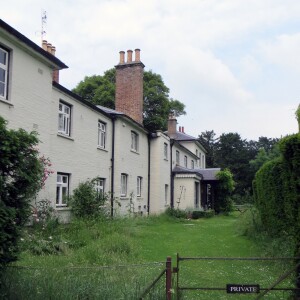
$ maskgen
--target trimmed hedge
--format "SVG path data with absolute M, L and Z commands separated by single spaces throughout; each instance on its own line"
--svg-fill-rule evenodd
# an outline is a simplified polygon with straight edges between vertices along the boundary
M 264 229 L 272 236 L 277 236 L 281 234 L 286 234 L 292 236 L 297 244 L 300 245 L 300 134 L 295 134 L 284 138 L 280 141 L 279 146 L 282 156 L 263 165 L 261 169 L 256 174 L 253 186 L 254 192 L 255 204 L 259 211 Z M 300 249 L 295 249 L 296 254 Z

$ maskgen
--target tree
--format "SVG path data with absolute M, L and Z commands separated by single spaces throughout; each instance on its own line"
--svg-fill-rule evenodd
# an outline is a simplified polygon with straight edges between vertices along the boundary
M 161 76 L 150 71 L 144 71 L 144 107 L 143 111 L 144 121 L 144 125 L 149 131 L 162 130 L 167 130 L 167 122 L 169 114 L 172 113 L 176 116 L 184 115 L 186 112 L 184 111 L 185 105 L 178 100 L 173 99 L 169 97 L 169 88 L 164 83 Z M 81 96 L 86 100 L 96 105 L 100 105 L 114 109 L 115 107 L 115 69 L 111 69 L 104 72 L 104 76 L 96 75 L 90 77 L 86 76 L 73 90 L 73 92 Z
M 43 163 L 39 158 L 39 153 L 36 147 L 38 143 L 38 139 L 35 133 L 28 133 L 24 130 L 8 130 L 4 119 L 0 117 L 0 266 L 4 266 L 8 263 L 17 259 L 18 249 L 18 242 L 22 226 L 26 223 L 31 212 L 30 206 L 30 202 L 43 185 L 44 170 Z
M 212 130 L 210 131 L 201 132 L 201 135 L 199 135 L 199 142 L 203 145 L 207 152 L 206 155 L 206 166 L 209 168 L 217 167 L 217 165 L 215 163 L 215 146 L 218 139 L 214 137 L 216 136 L 216 135 L 214 131 Z

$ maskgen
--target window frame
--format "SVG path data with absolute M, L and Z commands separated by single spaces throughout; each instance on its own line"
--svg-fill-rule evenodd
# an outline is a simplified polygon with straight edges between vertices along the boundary
M 137 197 L 141 197 L 142 195 L 142 188 L 143 178 L 142 176 L 138 176 L 137 179 Z
M 105 178 L 98 178 L 94 180 L 95 189 L 97 194 L 97 198 L 100 200 L 102 200 L 104 198 L 105 192 Z
M 175 159 L 176 157 L 176 164 L 179 165 L 180 165 L 180 154 L 179 150 L 176 150 Z
M 56 187 L 56 207 L 66 207 L 68 203 L 64 203 L 64 197 L 68 197 L 69 195 L 70 173 L 57 172 Z M 63 188 L 66 188 L 66 193 L 63 193 Z M 64 178 L 68 179 L 66 181 L 68 182 L 64 182 L 63 178 Z M 60 176 L 62 180 L 60 181 L 58 181 L 58 179 Z
M 187 168 L 188 164 L 188 160 L 187 155 L 184 155 L 184 167 Z
M 128 174 L 124 173 L 121 173 L 121 177 L 120 192 L 120 197 L 125 197 L 127 196 L 127 192 L 128 178 Z
M 165 206 L 169 205 L 168 204 L 169 186 L 168 184 L 165 184 L 165 192 L 164 196 L 165 200 L 164 198 L 165 202 Z
M 164 159 L 167 160 L 168 160 L 168 144 L 166 143 L 164 143 Z
M 59 102 L 58 119 L 58 133 L 65 136 L 71 136 L 71 125 L 72 109 L 72 105 L 60 100 Z M 63 129 L 60 129 L 60 117 L 62 114 L 63 124 Z M 69 109 L 69 113 L 68 114 L 65 112 L 65 108 L 67 108 Z M 62 110 L 60 110 L 60 107 L 62 107 Z
M 0 51 L 7 55 L 5 55 L 6 57 L 5 62 L 3 65 L 0 61 L 0 70 L 1 68 L 4 72 L 4 79 L 3 83 L 1 80 L 0 84 L 3 84 L 3 94 L 4 95 L 0 94 L 0 99 L 3 100 L 8 100 L 8 93 L 9 75 L 9 71 L 10 55 L 10 51 L 4 47 L 0 45 Z
M 139 136 L 137 132 L 133 131 L 131 131 L 131 151 L 135 152 L 139 152 Z
M 97 147 L 101 149 L 106 149 L 106 139 L 107 141 L 106 132 L 107 125 L 106 123 L 101 121 L 102 120 L 98 120 L 98 145 Z

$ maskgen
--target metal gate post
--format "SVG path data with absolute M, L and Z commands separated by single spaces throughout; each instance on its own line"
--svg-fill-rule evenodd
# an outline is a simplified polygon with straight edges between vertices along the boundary
M 172 296 L 171 292 L 172 286 L 172 266 L 171 257 L 167 257 L 166 266 L 166 298 L 167 300 L 171 300 L 171 296 Z

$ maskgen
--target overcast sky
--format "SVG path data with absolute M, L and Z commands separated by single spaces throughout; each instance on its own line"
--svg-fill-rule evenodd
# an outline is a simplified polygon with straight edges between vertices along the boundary
M 300 0 L 126 0 L 25 0 L 2 1 L 0 16 L 7 23 L 36 43 L 41 44 L 41 13 L 46 10 L 47 18 L 45 39 L 57 48 L 56 56 L 70 67 L 60 72 L 60 83 L 68 89 L 74 88 L 86 76 L 99 75 L 119 62 L 119 51 L 137 48 L 141 48 L 141 58 L 146 70 L 150 70 L 161 75 L 165 83 L 170 89 L 170 96 L 183 102 L 186 106 L 187 115 L 178 118 L 178 126 L 185 126 L 185 133 L 195 136 L 206 130 L 214 130 L 217 135 L 230 132 L 238 132 L 244 140 L 257 139 L 261 136 L 279 137 L 296 132 L 298 128 L 294 113 L 300 102 Z

